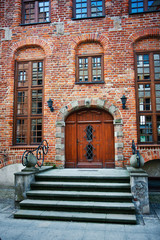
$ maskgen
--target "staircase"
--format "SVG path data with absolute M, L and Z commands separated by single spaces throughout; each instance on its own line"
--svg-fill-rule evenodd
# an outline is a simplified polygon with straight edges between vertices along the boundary
M 44 219 L 45 220 L 57 220 L 87 222 L 115 223 L 136 224 L 135 208 L 132 202 L 132 197 L 130 189 L 130 179 L 127 170 L 121 169 L 123 170 L 110 169 L 92 170 L 65 169 L 61 170 L 51 170 L 47 172 L 36 174 L 35 181 L 31 185 L 31 190 L 27 192 L 27 199 L 22 201 L 20 204 L 20 208 L 14 215 L 15 218 Z

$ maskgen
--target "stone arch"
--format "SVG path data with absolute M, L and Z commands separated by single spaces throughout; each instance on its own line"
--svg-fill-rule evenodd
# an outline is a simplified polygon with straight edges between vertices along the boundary
M 65 106 L 61 108 L 58 115 L 57 114 L 56 129 L 56 147 L 55 145 L 56 150 L 56 154 L 55 159 L 58 165 L 62 167 L 64 167 L 65 161 L 65 119 L 66 119 L 68 115 L 77 110 L 79 110 L 83 108 L 88 108 L 92 107 L 93 108 L 102 109 L 110 113 L 112 116 L 114 120 L 114 126 L 115 146 L 115 162 L 116 166 L 123 166 L 123 158 L 124 160 L 123 153 L 123 144 L 122 140 L 123 134 L 123 123 L 121 115 L 121 113 L 117 107 L 116 109 L 116 106 L 110 104 L 109 102 L 102 99 L 96 99 L 84 98 L 86 99 L 75 100 L 71 102 L 70 102 Z M 121 154 L 118 153 L 120 152 Z

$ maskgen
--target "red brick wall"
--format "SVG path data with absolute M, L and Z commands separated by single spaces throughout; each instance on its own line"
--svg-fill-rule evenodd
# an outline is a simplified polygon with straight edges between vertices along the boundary
M 131 143 L 133 138 L 137 142 L 136 112 L 135 97 L 134 62 L 134 50 L 143 49 L 159 49 L 160 43 L 160 17 L 159 13 L 149 13 L 130 15 L 128 13 L 128 0 L 106 0 L 105 4 L 106 8 L 106 17 L 102 18 L 78 20 L 72 21 L 72 0 L 63 0 L 59 1 L 51 0 L 51 23 L 24 26 L 20 26 L 21 20 L 21 0 L 8 0 L 1 1 L 0 14 L 0 32 L 1 44 L 0 49 L 1 53 L 0 68 L 1 72 L 0 79 L 0 167 L 10 164 L 20 162 L 22 154 L 25 148 L 21 148 L 12 146 L 14 83 L 14 63 L 15 59 L 28 59 L 31 57 L 38 58 L 42 55 L 45 59 L 45 93 L 44 116 L 44 136 L 48 141 L 50 146 L 48 156 L 45 161 L 55 162 L 61 166 L 61 161 L 55 160 L 55 155 L 64 155 L 64 149 L 56 149 L 56 144 L 64 144 L 63 139 L 56 138 L 57 131 L 64 131 L 64 129 L 56 127 L 56 122 L 63 119 L 60 115 L 66 105 L 68 108 L 68 113 L 73 110 L 71 103 L 77 99 L 84 104 L 84 99 L 89 98 L 94 102 L 94 99 L 101 99 L 105 101 L 106 109 L 114 105 L 117 109 L 114 115 L 115 119 L 121 118 L 124 124 L 118 129 L 124 133 L 120 138 L 115 137 L 115 143 L 123 142 L 124 148 L 116 148 L 116 155 L 124 155 L 124 165 L 127 164 L 131 155 Z M 104 53 L 104 76 L 105 84 L 75 85 L 75 54 L 84 51 L 102 51 L 102 48 Z M 140 148 L 140 150 L 146 161 L 153 159 L 159 159 L 159 147 Z M 123 111 L 120 98 L 124 93 L 127 98 L 127 108 Z M 55 111 L 51 113 L 47 105 L 47 101 L 51 97 Z M 11 32 L 11 38 L 5 36 L 6 28 Z M 123 161 L 116 161 L 117 166 L 123 166 Z M 94 107 L 97 104 L 93 103 Z

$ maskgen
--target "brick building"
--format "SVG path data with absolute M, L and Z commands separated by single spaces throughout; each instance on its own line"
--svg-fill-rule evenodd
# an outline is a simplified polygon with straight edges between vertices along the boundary
M 59 167 L 111 167 L 118 166 L 122 167 L 129 164 L 129 159 L 132 153 L 131 144 L 134 139 L 142 156 L 146 162 L 160 159 L 160 42 L 160 6 L 159 1 L 141 0 L 56 0 L 0 0 L 0 15 L 0 49 L 1 53 L 0 70 L 0 167 L 21 162 L 22 153 L 28 148 L 33 149 L 45 138 L 49 144 L 49 151 L 45 161 L 54 163 Z M 126 106 L 123 110 L 121 99 L 123 95 L 127 98 Z M 54 111 L 48 107 L 47 102 L 50 98 L 53 102 Z

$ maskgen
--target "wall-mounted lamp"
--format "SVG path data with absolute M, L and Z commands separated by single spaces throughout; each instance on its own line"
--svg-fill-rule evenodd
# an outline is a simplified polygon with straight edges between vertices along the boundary
M 122 104 L 122 108 L 125 109 L 126 107 L 127 96 L 126 98 L 124 94 L 121 98 Z
M 54 110 L 53 106 L 52 108 L 53 100 L 52 102 L 51 98 L 47 101 L 48 107 L 49 107 L 51 112 L 55 111 Z

